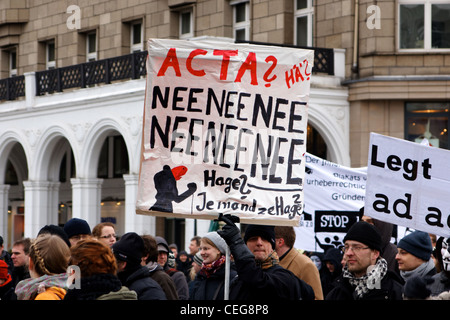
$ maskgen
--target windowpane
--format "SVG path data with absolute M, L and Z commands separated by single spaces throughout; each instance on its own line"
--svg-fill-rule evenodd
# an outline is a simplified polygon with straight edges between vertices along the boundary
M 88 53 L 91 53 L 96 52 L 96 34 L 94 33 L 90 33 L 92 34 L 88 34 Z
M 400 48 L 424 48 L 424 5 L 400 5 Z
M 302 9 L 308 8 L 307 7 L 307 0 L 296 0 L 297 8 L 296 8 L 297 10 Z
M 450 4 L 432 4 L 432 48 L 450 48 Z
M 51 42 L 47 44 L 47 61 L 55 61 L 55 43 L 53 42 Z
M 15 69 L 17 69 L 17 55 L 16 51 L 11 51 L 10 54 L 10 68 L 14 70 Z
M 245 29 L 236 29 L 235 32 L 235 39 L 238 40 L 246 40 L 245 31 Z
M 297 21 L 296 28 L 297 26 L 296 35 L 297 39 L 296 40 L 296 44 L 299 46 L 307 46 L 308 31 L 307 24 L 307 16 L 302 16 L 304 17 L 297 17 L 296 20 Z
M 235 23 L 244 22 L 246 21 L 246 4 L 248 3 L 240 3 L 235 6 L 235 13 L 236 11 L 235 18 Z
M 406 138 L 411 141 L 420 142 L 425 138 L 434 146 L 446 149 L 449 149 L 448 136 L 448 118 L 450 106 L 450 103 L 406 103 L 406 115 L 407 119 L 406 128 Z
M 133 31 L 132 45 L 133 44 L 137 44 L 141 43 L 141 24 L 139 23 L 132 25 Z
M 187 34 L 191 33 L 191 13 L 190 11 L 188 12 L 181 13 L 181 34 Z

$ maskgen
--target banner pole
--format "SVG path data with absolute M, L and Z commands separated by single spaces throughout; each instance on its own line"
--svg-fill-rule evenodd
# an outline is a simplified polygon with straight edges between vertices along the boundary
M 229 300 L 229 296 L 230 274 L 230 250 L 228 244 L 226 247 L 226 252 L 225 269 L 225 273 L 224 292 L 224 300 Z

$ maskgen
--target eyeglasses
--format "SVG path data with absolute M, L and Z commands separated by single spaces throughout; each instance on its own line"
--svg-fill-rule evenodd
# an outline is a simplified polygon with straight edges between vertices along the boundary
M 105 236 L 100 236 L 100 238 L 107 239 L 112 238 L 116 238 L 116 235 L 114 234 L 110 234 Z
M 365 249 L 369 249 L 369 247 L 355 246 L 345 246 L 341 248 L 342 252 L 344 253 L 348 252 L 349 248 L 350 249 L 355 253 L 359 253 L 361 250 Z

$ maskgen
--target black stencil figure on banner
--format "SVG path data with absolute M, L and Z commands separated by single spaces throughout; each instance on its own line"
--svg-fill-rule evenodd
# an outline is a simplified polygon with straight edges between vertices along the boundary
M 178 166 L 172 169 L 168 165 L 164 165 L 163 170 L 159 172 L 154 175 L 154 182 L 157 193 L 155 196 L 157 202 L 149 209 L 154 211 L 169 212 L 173 212 L 172 201 L 179 203 L 190 197 L 197 189 L 196 183 L 192 182 L 187 184 L 188 190 L 187 190 L 181 194 L 178 193 L 177 185 L 177 181 L 181 179 L 181 177 L 185 175 L 188 170 L 188 168 L 184 166 Z

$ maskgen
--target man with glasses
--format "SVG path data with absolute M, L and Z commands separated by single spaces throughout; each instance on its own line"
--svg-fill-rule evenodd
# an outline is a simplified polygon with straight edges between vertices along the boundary
M 336 279 L 336 287 L 326 296 L 326 300 L 402 300 L 402 295 L 403 281 L 393 272 L 388 270 L 386 260 L 380 255 L 382 242 L 380 234 L 374 226 L 364 221 L 361 221 L 354 224 L 349 230 L 344 239 L 344 245 L 343 249 L 345 266 L 340 277 Z

